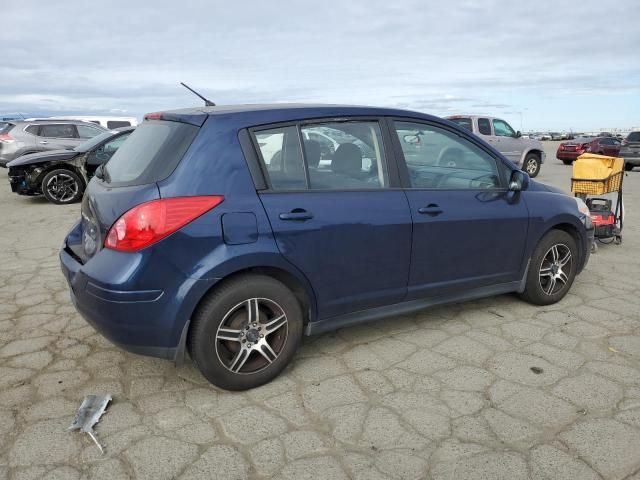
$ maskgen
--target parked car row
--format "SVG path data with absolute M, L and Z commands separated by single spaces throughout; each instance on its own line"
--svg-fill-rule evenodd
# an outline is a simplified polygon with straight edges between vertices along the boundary
M 625 159 L 625 168 L 630 171 L 635 167 L 640 165 L 640 131 L 635 131 L 629 133 L 625 139 L 621 140 L 616 137 L 603 135 L 594 138 L 590 137 L 579 137 L 573 140 L 560 143 L 555 157 L 566 165 L 570 165 L 581 155 L 585 153 L 592 153 L 609 156 L 617 157 L 621 157 Z

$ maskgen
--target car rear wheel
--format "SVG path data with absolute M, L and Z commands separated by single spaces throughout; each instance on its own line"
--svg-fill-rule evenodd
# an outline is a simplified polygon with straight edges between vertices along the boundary
M 567 294 L 576 276 L 578 257 L 578 251 L 575 241 L 572 236 L 562 230 L 552 230 L 543 237 L 536 248 L 530 262 L 527 276 L 525 289 L 521 296 L 524 300 L 537 305 L 546 305 L 558 302 Z
M 65 169 L 56 169 L 46 174 L 42 181 L 41 188 L 42 192 L 49 202 L 56 204 L 68 204 L 76 202 L 82 197 L 83 191 L 83 183 L 80 177 L 73 171 Z
M 303 329 L 303 314 L 299 302 L 291 291 L 282 283 L 270 277 L 259 275 L 246 275 L 227 282 L 213 292 L 206 298 L 194 317 L 189 333 L 188 346 L 195 365 L 212 384 L 230 390 L 244 390 L 256 387 L 268 382 L 277 376 L 292 359 L 301 341 Z
M 571 160 L 562 160 L 565 166 L 566 165 L 570 165 L 574 162 Z
M 529 153 L 525 158 L 524 165 L 524 169 L 529 176 L 533 178 L 537 176 L 541 167 L 540 158 L 537 154 L 533 153 Z
M 625 169 L 625 171 L 632 171 L 634 167 L 635 166 L 629 163 L 625 163 L 624 167 Z

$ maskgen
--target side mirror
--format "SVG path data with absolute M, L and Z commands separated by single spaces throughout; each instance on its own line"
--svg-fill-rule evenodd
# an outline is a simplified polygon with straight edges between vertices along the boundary
M 103 170 L 104 164 L 102 164 L 98 166 L 98 167 L 95 171 L 95 177 L 96 177 L 101 180 L 105 179 L 104 178 L 104 168 Z
M 522 137 L 522 133 L 519 131 L 517 131 L 515 135 L 515 138 L 519 138 Z
M 520 170 L 513 170 L 509 182 L 509 191 L 517 192 L 526 190 L 529 186 L 530 178 L 528 174 Z

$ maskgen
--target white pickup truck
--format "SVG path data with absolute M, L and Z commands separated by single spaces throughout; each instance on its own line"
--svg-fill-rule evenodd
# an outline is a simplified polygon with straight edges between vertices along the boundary
M 454 115 L 446 118 L 449 120 L 471 131 L 489 143 L 496 149 L 520 168 L 528 173 L 531 178 L 537 176 L 546 157 L 541 141 L 522 137 L 521 132 L 515 130 L 504 120 L 492 117 L 473 115 Z

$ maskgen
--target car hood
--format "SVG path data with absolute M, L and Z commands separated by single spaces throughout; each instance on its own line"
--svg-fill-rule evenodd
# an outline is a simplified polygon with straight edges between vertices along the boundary
M 82 153 L 72 150 L 53 150 L 51 151 L 34 153 L 21 156 L 11 162 L 6 166 L 12 167 L 51 162 L 69 160 L 81 154 Z
M 539 182 L 534 180 L 530 180 L 528 190 L 542 192 L 547 192 L 565 195 L 569 195 L 566 192 L 559 188 Z

